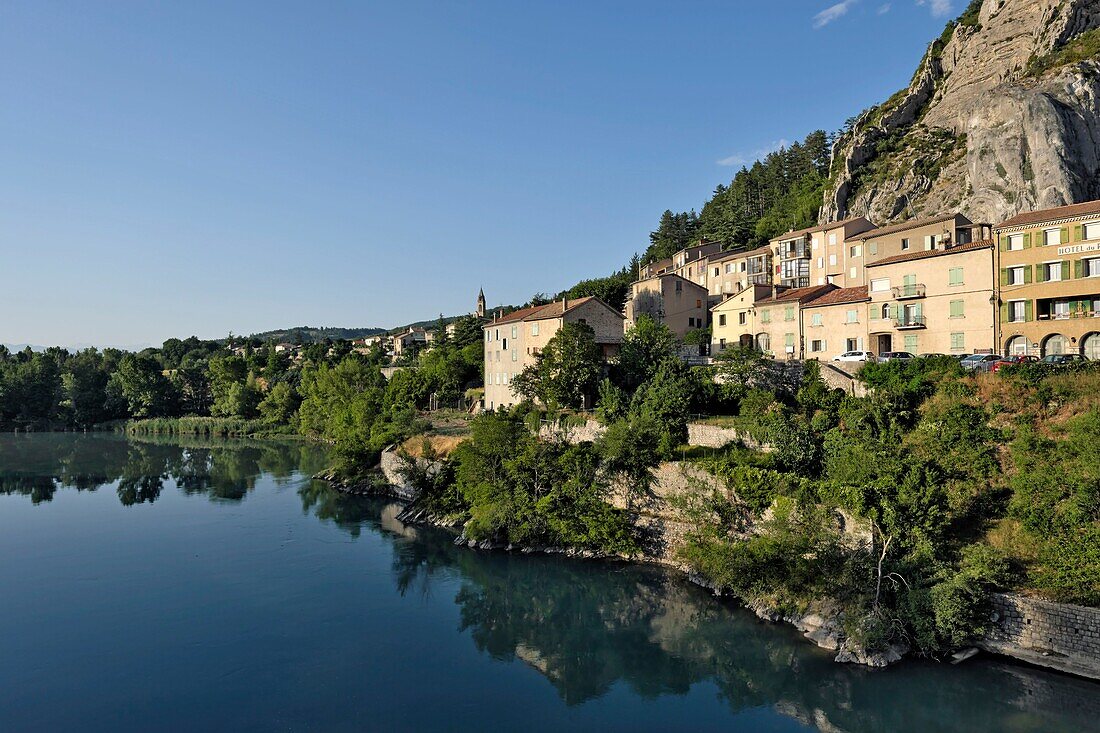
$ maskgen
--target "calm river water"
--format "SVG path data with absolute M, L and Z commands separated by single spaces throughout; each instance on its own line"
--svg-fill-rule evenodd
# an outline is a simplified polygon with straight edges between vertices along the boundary
M 307 477 L 326 464 L 315 446 L 199 440 L 140 441 L 105 435 L 2 435 L 0 444 L 0 731 L 410 730 L 569 731 L 1074 731 L 1100 730 L 1100 685 L 982 658 L 959 667 L 913 662 L 883 672 L 839 665 L 787 628 L 767 625 L 665 571 L 623 565 L 461 550 L 443 532 L 405 527 L 394 520 L 398 507 L 390 502 L 343 497 Z

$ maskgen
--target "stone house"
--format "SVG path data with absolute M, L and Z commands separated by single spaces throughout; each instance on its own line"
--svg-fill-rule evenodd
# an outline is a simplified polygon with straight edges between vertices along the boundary
M 625 319 L 623 329 L 631 328 L 639 316 L 646 315 L 667 326 L 678 339 L 683 339 L 688 332 L 706 326 L 708 321 L 708 293 L 706 287 L 673 273 L 665 273 L 633 283 L 624 308 Z
M 800 309 L 805 337 L 805 357 L 809 359 L 829 360 L 845 351 L 867 350 L 867 333 L 869 312 L 866 305 L 870 300 L 866 285 L 832 290 L 803 304 Z

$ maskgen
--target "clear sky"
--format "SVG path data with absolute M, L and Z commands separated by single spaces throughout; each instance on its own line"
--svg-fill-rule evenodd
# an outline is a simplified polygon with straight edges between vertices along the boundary
M 70 2 L 4 0 L 0 10 L 0 343 L 157 345 L 170 336 L 214 337 L 298 325 L 385 326 L 471 310 L 480 285 L 491 303 L 521 303 L 538 291 L 555 292 L 585 277 L 606 275 L 643 250 L 662 210 L 697 208 L 741 163 L 819 128 L 828 130 L 906 85 L 927 45 L 965 0 L 727 0 L 723 2 L 484 1 L 480 2 Z

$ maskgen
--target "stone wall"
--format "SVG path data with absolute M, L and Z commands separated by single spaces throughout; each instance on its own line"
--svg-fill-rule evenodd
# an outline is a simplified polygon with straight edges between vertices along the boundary
M 993 595 L 994 626 L 980 646 L 987 650 L 1039 665 L 1100 680 L 1100 609 L 1046 601 L 1009 593 Z
M 566 425 L 544 422 L 540 425 L 539 437 L 544 440 L 562 441 L 568 443 L 593 442 L 600 438 L 607 429 L 596 420 L 588 420 L 584 423 L 579 425 Z
M 867 390 L 863 383 L 856 379 L 854 375 L 863 364 L 859 362 L 839 362 L 835 363 L 819 362 L 820 374 L 823 382 L 832 389 L 840 389 L 849 394 L 860 398 L 867 394 Z
M 383 451 L 380 456 L 380 468 L 396 497 L 406 501 L 411 501 L 416 498 L 417 490 L 407 483 L 401 475 L 399 470 L 403 462 L 392 447 Z M 420 461 L 424 459 L 416 459 Z
M 733 442 L 739 441 L 752 448 L 764 451 L 771 450 L 770 446 L 762 444 L 748 434 L 731 428 L 724 428 L 712 425 L 696 423 L 688 423 L 688 444 L 696 446 L 719 448 Z

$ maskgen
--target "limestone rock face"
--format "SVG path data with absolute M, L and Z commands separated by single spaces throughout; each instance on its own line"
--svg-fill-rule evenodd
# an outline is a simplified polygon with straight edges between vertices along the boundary
M 945 44 L 933 43 L 908 88 L 862 117 L 834 144 L 834 182 L 826 192 L 821 222 L 862 214 L 881 225 L 897 220 L 961 210 L 977 221 L 996 222 L 1020 212 L 1100 198 L 1100 59 L 1052 69 L 1037 78 L 1027 73 L 1030 59 L 1040 58 L 1084 32 L 1100 27 L 1100 0 L 984 0 L 975 20 L 956 26 Z

